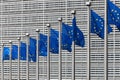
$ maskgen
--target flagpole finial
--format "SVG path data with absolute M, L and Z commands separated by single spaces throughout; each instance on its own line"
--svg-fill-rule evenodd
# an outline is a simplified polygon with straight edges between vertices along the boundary
M 17 40 L 21 40 L 21 37 L 18 37 Z
M 4 43 L 0 44 L 3 46 L 4 46 Z
M 30 34 L 28 33 L 26 33 L 26 36 L 30 36 Z
M 50 24 L 46 24 L 47 27 L 50 27 Z
M 40 32 L 40 29 L 36 29 L 36 32 Z
M 76 14 L 76 10 L 72 10 L 71 13 L 71 14 L 75 15 Z
M 59 20 L 57 21 L 62 21 L 62 17 L 61 17 L 57 19 Z
M 86 6 L 91 6 L 91 2 L 89 0 L 87 3 L 86 1 Z
M 9 40 L 9 43 L 12 44 L 12 42 L 13 41 Z

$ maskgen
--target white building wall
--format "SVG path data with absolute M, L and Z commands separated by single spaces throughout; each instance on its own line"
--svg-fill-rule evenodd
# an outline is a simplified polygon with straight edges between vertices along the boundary
M 85 42 L 86 44 L 84 48 L 82 48 L 78 46 L 76 46 L 76 54 L 75 52 L 76 63 L 75 67 L 76 67 L 75 71 L 76 80 L 86 80 L 87 72 L 87 8 L 85 5 L 86 0 L 1 0 L 0 7 L 0 44 L 3 42 L 8 43 L 8 39 L 14 41 L 14 45 L 18 43 L 16 39 L 18 36 L 24 36 L 27 31 L 28 32 L 30 33 L 32 37 L 36 37 L 35 28 L 39 28 L 43 34 L 47 34 L 46 22 L 47 23 L 51 23 L 52 28 L 57 29 L 58 29 L 58 23 L 57 19 L 60 17 L 63 17 L 63 21 L 71 26 L 71 22 L 72 16 L 69 12 L 74 9 L 77 11 L 76 17 L 77 15 L 77 24 L 81 30 L 84 34 L 85 38 Z M 113 31 L 113 32 L 109 34 L 108 39 L 108 47 L 109 57 L 108 55 L 109 66 L 108 71 L 109 69 L 109 80 L 120 80 L 120 48 L 120 33 L 116 27 L 112 25 Z M 104 40 L 101 39 L 94 34 L 91 33 L 91 80 L 103 80 L 104 78 Z M 62 51 L 62 62 L 63 60 L 62 69 L 62 78 L 65 80 L 70 80 L 71 78 L 72 66 L 71 53 L 70 53 L 66 51 Z M 51 79 L 58 79 L 58 55 L 54 54 L 51 54 Z M 39 56 L 39 62 L 39 69 L 40 75 L 39 73 L 40 79 L 38 80 L 45 80 L 47 76 L 46 77 L 47 69 L 46 71 L 47 65 L 47 61 L 46 57 Z M 92 0 L 92 4 L 91 8 L 97 12 L 100 16 L 104 17 L 104 0 Z M 21 64 L 20 71 L 20 76 L 22 80 L 26 79 L 26 63 L 25 61 L 21 61 L 20 66 Z M 35 80 L 36 72 L 35 65 L 36 64 L 31 62 L 29 70 L 30 70 L 30 80 Z M 12 61 L 12 76 L 14 80 L 17 79 L 17 59 L 16 61 Z M 9 62 L 5 60 L 4 72 L 4 76 L 5 80 L 9 79 Z M 120 7 L 120 1 L 118 0 L 114 0 L 113 2 Z M 21 41 L 25 41 L 25 38 L 23 37 Z M 6 44 L 7 47 L 10 44 Z

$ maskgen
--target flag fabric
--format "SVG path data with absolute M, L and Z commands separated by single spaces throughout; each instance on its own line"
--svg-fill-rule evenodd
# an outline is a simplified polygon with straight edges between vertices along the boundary
M 36 61 L 36 39 L 30 37 L 29 40 L 29 61 L 37 62 Z
M 118 7 L 110 1 L 108 0 L 108 23 L 111 24 L 116 25 L 119 30 L 120 30 L 120 8 Z
M 76 22 L 76 18 L 74 17 L 72 21 L 72 26 L 70 26 L 64 23 L 62 23 L 62 30 L 63 34 L 67 34 L 65 35 L 69 36 L 68 42 L 71 46 L 72 45 L 72 41 L 75 41 L 75 44 L 79 46 L 84 47 L 85 45 L 85 41 L 84 36 L 81 30 L 77 27 Z
M 16 45 L 12 45 L 12 60 L 18 59 L 18 46 Z
M 11 50 L 12 53 L 10 53 L 10 49 L 9 47 L 4 47 L 3 52 L 3 60 L 9 60 L 10 58 L 9 59 L 10 54 L 11 54 L 11 59 L 13 60 L 18 59 L 18 46 L 16 45 L 12 45 L 12 52 Z
M 39 56 L 47 56 L 47 43 L 44 42 L 40 40 L 39 43 Z
M 53 54 L 58 54 L 59 53 L 59 49 L 58 38 L 55 38 L 50 32 L 50 52 L 55 53 Z
M 61 37 L 61 46 L 63 50 L 68 50 L 70 53 L 72 51 L 71 46 L 71 44 L 70 39 L 71 41 L 70 37 L 62 32 Z M 56 44 L 57 47 L 59 48 L 58 44 L 59 40 L 59 32 L 57 30 L 53 29 L 51 29 L 51 36 L 57 39 Z
M 4 47 L 3 50 L 3 60 L 9 60 L 10 51 L 9 47 Z
M 40 34 L 39 48 L 39 55 L 42 56 L 47 56 L 47 43 L 48 45 L 47 39 L 48 37 L 46 35 L 42 34 Z M 58 50 L 57 39 L 51 36 L 50 37 L 50 52 L 57 54 L 58 54 Z
M 21 44 L 20 49 L 20 60 L 26 60 L 26 49 L 27 51 L 26 47 L 26 43 L 21 42 L 20 46 Z
M 72 45 L 73 37 L 73 27 L 68 25 L 69 24 L 62 23 L 62 32 L 63 34 L 68 36 L 68 38 L 67 42 L 69 45 Z M 72 46 L 68 46 L 70 47 Z
M 97 34 L 100 38 L 104 39 L 104 19 L 102 18 L 96 13 L 92 10 L 91 11 L 91 33 L 93 33 Z M 112 29 L 108 23 L 108 33 L 112 32 Z
M 72 21 L 73 33 L 73 41 L 75 41 L 75 44 L 79 46 L 84 47 L 85 45 L 85 41 L 83 33 L 77 26 L 76 23 L 76 17 L 74 17 Z

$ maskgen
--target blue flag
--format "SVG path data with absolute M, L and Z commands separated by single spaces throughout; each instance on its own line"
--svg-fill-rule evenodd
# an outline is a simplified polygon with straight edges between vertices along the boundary
M 27 51 L 26 47 L 26 43 L 21 42 L 20 51 L 20 60 L 26 60 L 26 49 Z
M 73 51 L 71 49 L 71 44 L 70 39 L 71 41 L 70 37 L 62 32 L 61 37 L 61 41 L 62 39 L 61 45 L 63 50 L 68 50 L 69 52 Z M 51 36 L 57 39 L 56 44 L 57 48 L 59 48 L 58 44 L 59 40 L 58 42 L 59 38 L 59 32 L 53 29 L 51 29 Z
M 18 59 L 18 46 L 16 45 L 12 45 L 12 60 Z
M 63 34 L 68 36 L 69 37 L 67 41 L 67 42 L 69 45 L 72 45 L 73 37 L 73 27 L 68 25 L 69 24 L 62 23 L 62 32 Z M 70 47 L 71 47 L 72 46 L 70 46 Z
M 74 40 L 76 45 L 83 47 L 85 46 L 85 41 L 84 36 L 81 30 L 77 27 L 76 22 L 76 17 L 74 17 L 72 21 L 73 31 L 73 40 Z
M 119 30 L 120 30 L 120 8 L 118 7 L 110 1 L 108 0 L 108 24 L 111 24 L 116 25 Z
M 50 52 L 55 53 L 53 54 L 58 54 L 59 52 L 58 39 L 59 38 L 54 38 L 56 37 L 51 34 L 50 37 Z
M 39 47 L 39 56 L 47 56 L 47 36 L 46 36 L 42 34 L 40 34 Z
M 71 44 L 72 46 L 72 41 L 75 41 L 75 44 L 79 46 L 84 47 L 85 43 L 84 36 L 80 29 L 76 26 L 76 18 L 74 17 L 72 21 L 72 26 L 70 26 L 64 23 L 62 25 L 62 31 L 64 35 L 65 33 L 68 37 L 69 36 L 68 42 L 70 46 Z
M 29 40 L 29 44 L 30 42 L 29 47 L 29 61 L 37 62 L 36 61 L 36 39 L 30 37 Z
M 9 55 L 11 54 L 11 58 L 13 60 L 18 59 L 18 46 L 16 45 L 12 45 L 12 54 L 11 52 L 10 54 L 10 50 L 9 47 L 4 47 L 3 52 L 3 60 L 9 60 Z
M 47 56 L 47 46 L 44 44 L 48 44 L 43 42 L 44 41 L 39 41 L 39 56 Z
M 47 56 L 47 36 L 42 34 L 40 34 L 40 37 L 39 46 L 40 44 L 39 49 L 39 55 L 42 56 Z M 50 52 L 58 54 L 58 47 L 56 43 L 57 43 L 57 39 L 53 37 L 50 36 Z
M 96 13 L 92 10 L 91 11 L 91 33 L 93 33 L 97 34 L 100 38 L 104 39 L 104 19 L 102 18 Z M 108 33 L 112 32 L 112 29 L 108 23 Z
M 9 47 L 4 47 L 3 50 L 3 60 L 9 60 L 9 57 L 10 51 Z

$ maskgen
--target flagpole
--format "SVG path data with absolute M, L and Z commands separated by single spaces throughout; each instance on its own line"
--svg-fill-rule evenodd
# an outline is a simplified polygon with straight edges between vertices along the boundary
M 20 80 L 20 42 L 21 38 L 19 37 L 17 38 L 18 42 L 18 80 Z
M 36 80 L 39 80 L 39 37 L 40 39 L 39 35 L 40 29 L 36 29 L 37 34 L 36 41 Z
M 12 42 L 13 41 L 9 40 L 10 48 L 10 53 L 9 58 L 10 62 L 9 66 L 10 64 L 9 69 L 9 79 L 12 80 Z
M 107 1 L 109 0 L 105 0 L 105 14 L 104 12 L 105 16 L 104 15 L 105 20 L 104 25 L 105 25 L 104 34 L 105 35 L 104 40 L 104 77 L 105 79 L 103 80 L 108 80 L 108 44 L 107 46 L 108 42 L 108 34 L 107 36 L 108 32 L 107 28 L 108 30 L 107 25 L 107 21 L 108 23 L 107 16 Z
M 59 80 L 62 80 L 62 59 L 61 46 L 61 35 L 62 29 L 61 31 L 62 23 L 62 18 L 58 18 L 59 24 Z
M 87 39 L 87 80 L 90 80 L 90 34 L 91 30 L 90 32 L 91 28 L 91 23 L 90 25 L 91 19 L 90 21 L 91 17 L 91 9 L 90 8 L 91 4 L 90 0 L 87 2 L 86 1 L 86 6 L 89 6 L 87 7 L 88 9 L 88 19 L 87 30 L 88 34 Z
M 26 33 L 26 39 L 27 43 L 26 41 L 27 45 L 26 56 L 26 64 L 27 62 L 26 66 L 27 68 L 26 72 L 27 74 L 26 75 L 27 79 L 25 80 L 29 80 L 29 38 L 30 34 L 28 33 Z
M 47 45 L 47 80 L 50 80 L 50 24 L 45 25 L 48 27 L 48 32 Z
M 2 62 L 1 67 L 1 80 L 4 80 L 4 64 L 3 55 L 4 43 L 2 44 L 1 53 L 1 64 Z
M 75 43 L 76 42 L 72 41 L 72 80 L 75 80 Z M 73 19 L 75 17 L 76 13 L 75 9 L 74 11 L 73 9 L 71 12 Z M 73 39 L 74 37 L 74 27 L 73 29 Z

